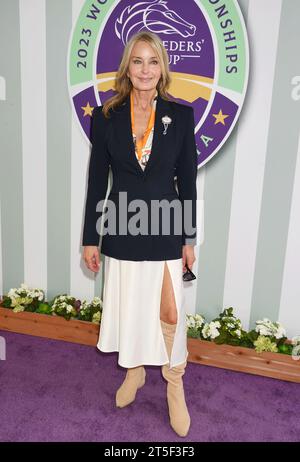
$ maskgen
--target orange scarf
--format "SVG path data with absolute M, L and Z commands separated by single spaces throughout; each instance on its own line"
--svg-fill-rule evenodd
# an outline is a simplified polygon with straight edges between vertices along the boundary
M 151 131 L 154 126 L 155 118 L 155 111 L 153 105 L 152 106 L 151 114 L 150 115 L 147 128 L 142 138 L 138 141 L 137 142 L 137 137 L 135 132 L 134 117 L 134 108 L 133 93 L 132 91 L 130 95 L 131 109 L 131 116 L 132 130 L 136 137 L 136 148 L 139 161 L 140 160 L 142 156 L 142 151 L 145 146 L 146 143 L 149 135 Z

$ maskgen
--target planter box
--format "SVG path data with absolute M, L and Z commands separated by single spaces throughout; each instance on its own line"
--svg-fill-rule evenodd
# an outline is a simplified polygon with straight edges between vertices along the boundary
M 294 360 L 291 356 L 280 353 L 273 353 L 269 352 L 257 353 L 254 349 L 236 346 L 224 345 L 226 344 L 218 345 L 212 342 L 192 338 L 188 338 L 188 345 L 189 355 L 188 360 L 195 363 L 243 372 L 294 382 L 300 383 L 300 361 Z
M 189 352 L 188 361 L 205 365 L 274 378 L 294 382 L 300 383 L 300 361 L 293 360 L 291 356 L 278 353 L 256 353 L 254 349 L 224 345 L 218 345 L 212 342 L 192 338 L 188 338 L 188 350 Z M 97 345 L 99 334 L 99 325 L 94 323 L 76 320 L 70 320 L 68 321 L 61 317 L 27 312 L 15 313 L 10 309 L 0 307 L 0 330 L 4 330 L 31 335 L 50 338 L 60 340 L 93 346 Z
M 0 307 L 0 330 L 4 330 L 31 335 L 36 336 L 49 338 L 88 345 L 96 346 L 99 334 L 99 324 L 72 319 L 68 321 L 62 317 L 28 312 L 15 313 L 10 309 Z

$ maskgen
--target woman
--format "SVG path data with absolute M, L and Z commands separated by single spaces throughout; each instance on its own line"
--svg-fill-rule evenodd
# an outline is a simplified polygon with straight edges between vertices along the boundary
M 116 406 L 123 407 L 134 401 L 137 390 L 144 385 L 146 373 L 143 365 L 161 365 L 163 377 L 167 380 L 167 399 L 171 426 L 179 436 L 186 436 L 190 426 L 190 417 L 186 404 L 182 380 L 188 357 L 185 315 L 182 302 L 183 286 L 182 273 L 191 268 L 195 260 L 194 249 L 196 238 L 196 193 L 197 153 L 194 135 L 194 117 L 192 108 L 169 100 L 167 93 L 170 82 L 167 53 L 159 37 L 153 33 L 143 31 L 131 37 L 125 48 L 115 81 L 116 94 L 102 106 L 94 108 L 92 122 L 92 142 L 83 237 L 84 252 L 83 257 L 88 268 L 96 273 L 99 269 L 100 259 L 98 247 L 100 234 L 102 234 L 101 252 L 105 255 L 105 278 L 103 292 L 103 308 L 98 346 L 104 352 L 119 351 L 118 363 L 127 369 L 125 380 L 116 393 Z M 107 201 L 115 212 L 107 215 L 114 218 L 114 225 L 102 233 L 99 224 L 104 224 L 103 213 L 99 218 L 99 201 L 104 204 L 108 183 L 109 166 L 113 174 L 113 185 Z M 154 233 L 150 225 L 156 225 L 157 219 L 151 206 L 158 201 L 164 202 L 163 218 L 168 215 L 169 232 L 164 233 L 160 222 Z M 147 222 L 148 228 L 133 232 L 134 216 L 132 209 L 137 200 L 146 204 L 138 222 Z M 176 200 L 182 207 L 181 214 L 173 208 L 174 214 L 168 212 L 167 208 Z M 181 225 L 180 232 L 175 231 L 175 221 L 179 219 Z M 120 227 L 125 224 L 131 229 L 120 232 Z M 124 195 L 130 205 L 125 211 Z M 178 194 L 173 178 L 177 178 Z M 187 233 L 187 224 L 192 231 Z

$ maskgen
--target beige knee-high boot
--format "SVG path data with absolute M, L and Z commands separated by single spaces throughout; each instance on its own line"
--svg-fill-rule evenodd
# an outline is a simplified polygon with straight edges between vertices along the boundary
M 139 366 L 134 368 L 128 368 L 125 379 L 121 386 L 117 391 L 116 396 L 116 406 L 121 408 L 126 406 L 131 403 L 135 400 L 137 390 L 142 387 L 145 383 L 146 372 L 143 366 Z
M 184 375 L 187 362 L 185 362 L 170 369 L 169 367 L 170 363 L 162 366 L 162 375 L 167 381 L 167 400 L 169 409 L 170 423 L 175 432 L 180 436 L 186 436 L 189 430 L 190 424 L 190 416 L 186 404 L 182 379 L 183 374 Z M 162 330 L 168 354 L 169 362 L 171 354 L 176 328 L 176 324 L 169 324 L 161 320 Z

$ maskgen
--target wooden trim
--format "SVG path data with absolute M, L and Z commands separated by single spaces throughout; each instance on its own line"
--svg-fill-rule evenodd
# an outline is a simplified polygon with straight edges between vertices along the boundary
M 16 313 L 9 309 L 0 307 L 0 329 L 14 332 L 66 341 L 87 345 L 96 346 L 99 334 L 99 324 L 83 321 L 71 319 L 69 321 L 60 316 L 56 316 L 29 312 L 22 312 Z
M 188 361 L 200 364 L 222 368 L 236 371 L 249 373 L 284 380 L 300 383 L 300 361 L 295 360 L 289 355 L 278 353 L 265 352 L 261 353 L 257 353 L 254 349 L 236 346 L 226 345 L 217 345 L 216 343 L 192 338 L 188 338 L 188 344 L 189 356 Z
M 218 345 L 212 342 L 191 338 L 187 339 L 189 355 L 187 361 L 205 365 L 274 378 L 294 382 L 300 383 L 300 361 L 293 360 L 291 356 L 278 353 L 257 353 L 254 349 L 225 345 Z M 71 319 L 69 322 L 62 317 L 28 312 L 15 313 L 10 309 L 0 307 L 0 330 L 4 330 L 8 331 L 49 338 L 93 346 L 96 346 L 99 338 L 99 324 Z

